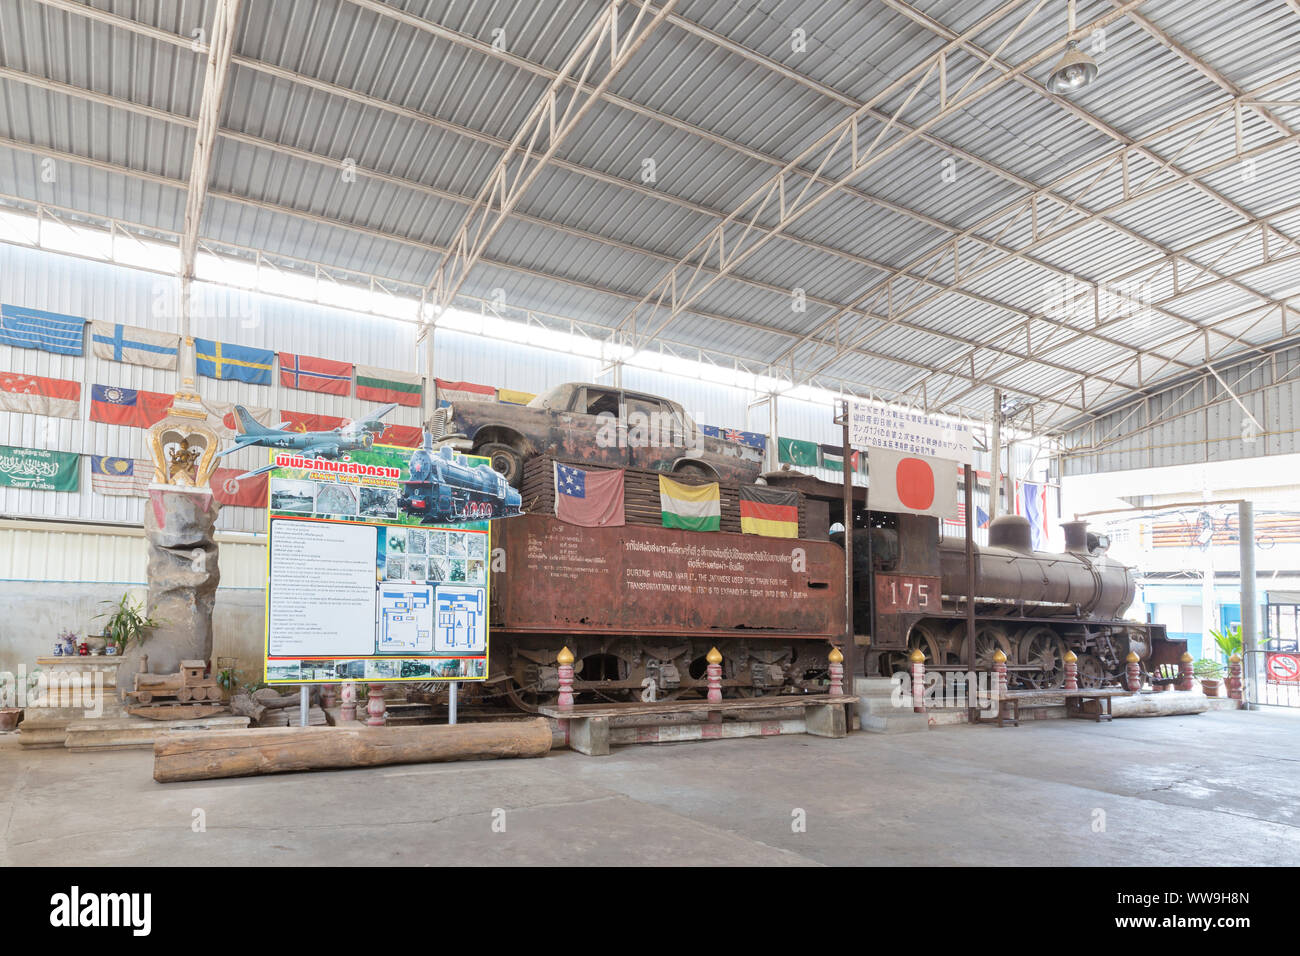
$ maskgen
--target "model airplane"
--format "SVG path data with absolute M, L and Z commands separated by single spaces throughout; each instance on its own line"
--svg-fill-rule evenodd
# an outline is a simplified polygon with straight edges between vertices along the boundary
M 235 413 L 241 429 L 235 444 L 219 453 L 221 457 L 251 446 L 298 450 L 306 457 L 335 460 L 349 450 L 372 448 L 375 434 L 380 433 L 385 429 L 380 419 L 397 407 L 397 402 L 383 407 L 371 414 L 329 431 L 298 432 L 288 428 L 270 428 L 261 424 L 242 406 L 236 404 Z M 270 470 L 275 465 L 268 465 L 238 476 L 242 478 L 255 476 Z

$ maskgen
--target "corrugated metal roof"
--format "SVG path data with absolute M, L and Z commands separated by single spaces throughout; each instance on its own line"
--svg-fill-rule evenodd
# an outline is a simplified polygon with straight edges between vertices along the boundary
M 951 400 L 968 409 L 995 385 L 1016 393 L 1056 392 L 1151 388 L 1190 366 L 1178 352 L 1207 329 L 1220 357 L 1277 343 L 1293 329 L 1281 321 L 1282 295 L 1298 302 L 1300 132 L 1300 15 L 1276 0 L 1147 0 L 1082 43 L 1100 62 L 1099 81 L 1067 101 L 1043 89 L 1054 54 L 1015 78 L 1002 75 L 1063 38 L 1064 6 L 1053 2 L 1019 28 L 1031 4 L 986 0 L 885 0 L 867 5 L 784 0 L 741 6 L 681 0 L 557 150 L 469 274 L 462 290 L 616 329 L 679 260 L 698 276 L 680 313 L 642 310 L 637 332 L 658 326 L 673 343 L 763 363 L 802 379 Z M 596 0 L 530 5 L 423 0 L 243 0 L 200 236 L 419 285 L 430 281 L 474 197 L 511 139 L 604 6 Z M 203 49 L 216 1 L 98 0 L 83 13 L 44 0 L 13 0 L 0 8 L 0 193 L 179 232 L 203 81 Z M 718 259 L 692 253 L 712 228 L 735 212 L 726 247 L 740 250 L 779 223 L 774 201 L 750 224 L 749 196 L 782 178 L 787 199 L 820 192 L 849 169 L 847 151 L 825 156 L 807 149 L 865 103 L 858 145 L 887 153 L 717 276 Z M 947 96 L 979 95 L 943 116 L 937 79 L 917 92 L 898 82 L 952 40 L 947 58 Z M 1089 291 L 1115 283 L 1150 307 L 1144 315 L 1091 313 Z M 1039 428 L 1088 412 L 1076 398 L 1043 404 Z M 1080 2 L 1080 24 L 1113 14 L 1121 0 Z M 1053 289 L 1082 285 L 1074 311 L 1052 312 Z M 636 6 L 623 3 L 622 26 L 630 29 Z

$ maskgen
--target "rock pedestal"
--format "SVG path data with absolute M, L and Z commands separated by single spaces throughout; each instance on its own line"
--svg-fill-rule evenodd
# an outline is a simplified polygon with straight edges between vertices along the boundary
M 145 530 L 148 543 L 148 613 L 159 625 L 147 633 L 143 643 L 133 643 L 121 657 L 118 685 L 119 696 L 132 689 L 142 656 L 148 656 L 148 672 L 159 674 L 178 672 L 182 659 L 210 660 L 213 646 L 212 613 L 220 577 L 217 546 L 214 539 L 216 517 L 220 507 L 208 490 L 184 491 L 152 487 L 145 511 Z

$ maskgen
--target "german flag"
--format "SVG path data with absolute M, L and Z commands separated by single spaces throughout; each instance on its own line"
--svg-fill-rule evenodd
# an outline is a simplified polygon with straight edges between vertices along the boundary
M 798 538 L 798 492 L 781 490 L 759 485 L 740 486 L 741 531 L 745 533 L 775 537 Z

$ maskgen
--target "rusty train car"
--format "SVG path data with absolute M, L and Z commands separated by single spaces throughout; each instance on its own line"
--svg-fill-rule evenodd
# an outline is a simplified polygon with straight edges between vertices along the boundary
M 625 527 L 581 528 L 550 516 L 549 460 L 529 463 L 523 493 L 527 515 L 494 524 L 493 547 L 504 551 L 504 570 L 493 570 L 490 681 L 521 709 L 532 710 L 558 693 L 557 655 L 567 645 L 576 657 L 575 690 L 593 700 L 664 699 L 705 692 L 705 655 L 715 645 L 723 655 L 724 694 L 743 696 L 822 690 L 829 644 L 844 638 L 844 549 L 828 529 L 843 516 L 838 487 L 801 476 L 770 476 L 772 485 L 787 484 L 801 493 L 799 538 L 783 539 L 739 534 L 736 487 L 722 484 L 723 529 L 702 534 L 660 527 L 656 472 L 627 470 Z M 1024 518 L 1006 517 L 994 521 L 988 546 L 975 548 L 975 665 L 988 670 L 995 650 L 1007 655 L 1012 686 L 1043 687 L 1062 683 L 1066 650 L 1078 655 L 1080 682 L 1097 686 L 1121 678 L 1130 650 L 1149 666 L 1177 661 L 1184 649 L 1158 626 L 1123 619 L 1136 591 L 1133 570 L 1105 555 L 1105 542 L 1080 523 L 1067 524 L 1065 554 L 1034 553 Z M 859 675 L 888 675 L 904 667 L 909 652 L 919 649 L 934 669 L 965 670 L 970 654 L 966 628 L 966 557 L 963 543 L 940 539 L 938 519 L 923 516 L 854 510 L 854 632 L 861 651 Z

